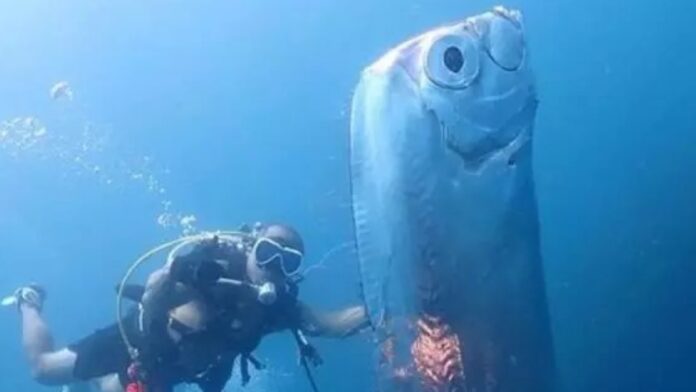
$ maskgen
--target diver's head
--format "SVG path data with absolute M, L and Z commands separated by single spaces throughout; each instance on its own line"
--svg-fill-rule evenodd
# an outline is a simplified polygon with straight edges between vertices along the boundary
M 304 255 L 304 243 L 298 232 L 290 226 L 282 224 L 269 224 L 261 227 L 258 232 L 247 263 L 247 272 L 250 279 L 256 284 L 269 282 L 282 286 L 287 280 L 296 276 L 300 270 Z

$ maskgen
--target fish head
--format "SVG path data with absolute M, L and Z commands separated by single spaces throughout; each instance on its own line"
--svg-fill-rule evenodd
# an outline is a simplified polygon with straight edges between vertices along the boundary
M 469 170 L 479 171 L 488 163 L 496 161 L 514 163 L 518 151 L 530 141 L 532 125 L 537 104 L 533 74 L 528 65 L 527 48 L 521 12 L 497 7 L 491 11 L 472 17 L 460 22 L 434 29 L 410 40 L 391 50 L 365 71 L 373 76 L 410 84 L 407 94 L 419 104 L 417 116 L 425 118 L 421 131 L 429 133 L 415 138 L 411 133 L 408 137 L 448 152 L 444 159 L 455 160 Z

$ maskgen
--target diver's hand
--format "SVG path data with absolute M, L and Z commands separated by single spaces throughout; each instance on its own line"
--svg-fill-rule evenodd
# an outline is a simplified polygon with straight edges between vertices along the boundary
M 184 257 L 175 259 L 170 268 L 170 276 L 175 280 L 189 286 L 200 288 L 209 287 L 219 280 L 223 273 L 223 267 L 215 261 L 196 258 L 197 259 L 191 259 Z
M 308 361 L 311 365 L 315 367 L 319 366 L 323 364 L 323 360 L 314 346 L 310 344 L 304 344 L 299 347 L 300 360 L 304 359 Z

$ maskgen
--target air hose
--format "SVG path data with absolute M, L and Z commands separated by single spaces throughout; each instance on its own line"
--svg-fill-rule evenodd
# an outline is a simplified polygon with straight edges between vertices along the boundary
M 116 316 L 120 334 L 128 350 L 129 354 L 133 360 L 137 359 L 138 353 L 137 349 L 132 343 L 127 334 L 123 318 L 123 313 L 122 306 L 124 295 L 124 290 L 132 276 L 139 268 L 149 260 L 158 254 L 170 248 L 173 248 L 168 255 L 167 262 L 170 263 L 178 254 L 182 249 L 189 245 L 193 245 L 202 241 L 217 238 L 218 240 L 227 241 L 234 243 L 238 243 L 239 239 L 251 239 L 252 237 L 249 233 L 234 231 L 220 231 L 212 233 L 204 233 L 182 237 L 177 239 L 160 245 L 152 249 L 145 253 L 132 263 L 122 278 L 118 289 L 116 303 L 117 311 Z M 222 283 L 236 284 L 244 284 L 241 282 L 227 280 Z

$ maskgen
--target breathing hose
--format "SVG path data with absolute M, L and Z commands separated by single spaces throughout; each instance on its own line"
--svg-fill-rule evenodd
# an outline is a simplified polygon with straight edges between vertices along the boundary
M 138 355 L 137 349 L 133 344 L 128 336 L 123 319 L 123 313 L 122 306 L 124 295 L 124 291 L 133 274 L 144 264 L 153 257 L 169 248 L 173 248 L 168 255 L 167 262 L 170 263 L 184 247 L 206 240 L 216 238 L 223 241 L 236 242 L 239 238 L 246 239 L 252 238 L 249 233 L 234 231 L 222 231 L 211 233 L 204 233 L 182 237 L 177 239 L 160 245 L 152 249 L 145 253 L 132 263 L 122 278 L 118 289 L 116 303 L 117 310 L 116 314 L 119 331 L 124 342 L 132 359 L 136 359 Z M 236 284 L 242 284 L 244 283 L 231 280 L 225 280 L 221 283 Z

